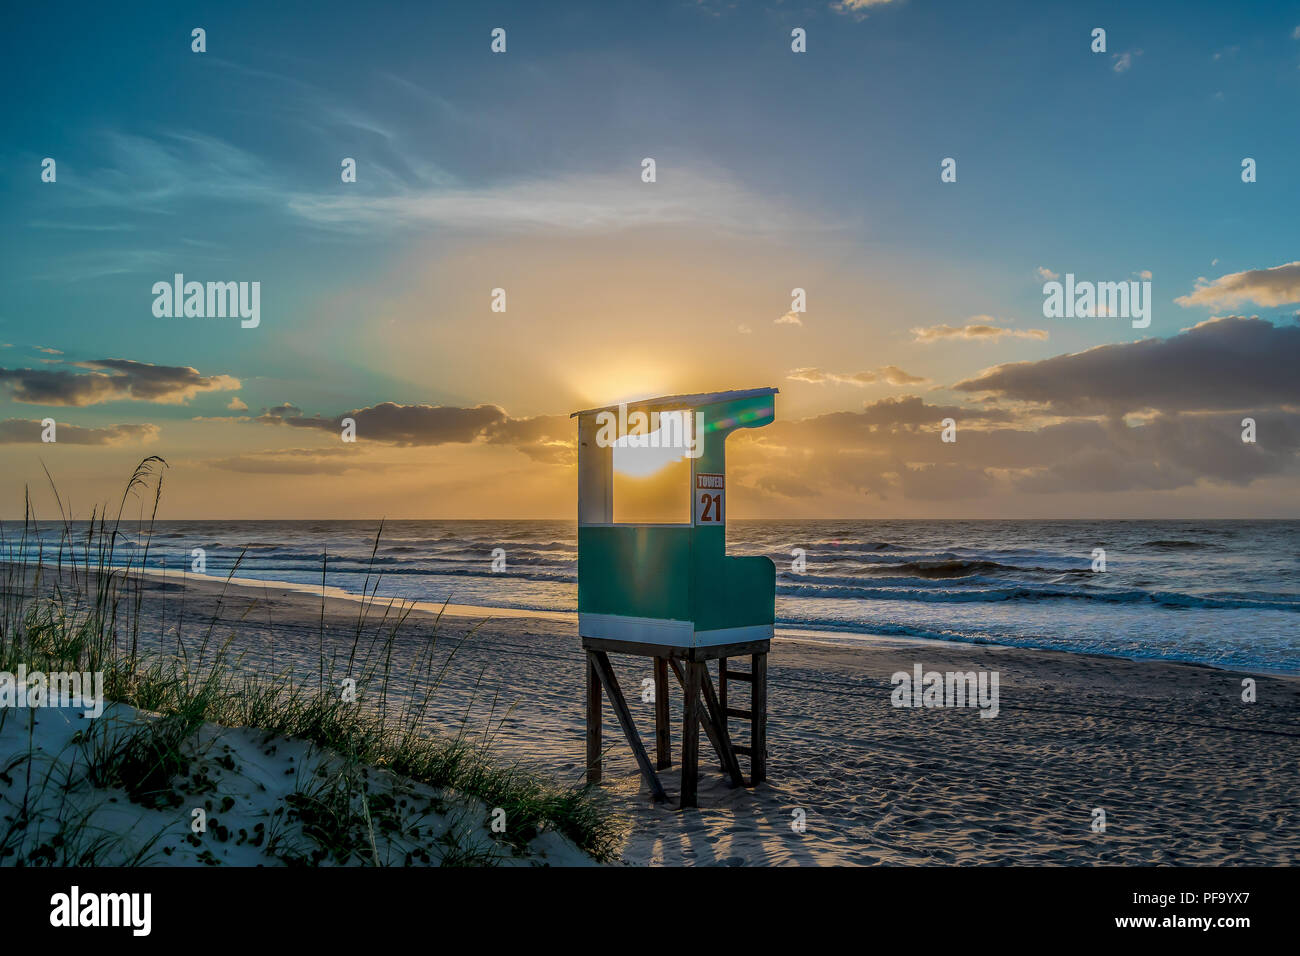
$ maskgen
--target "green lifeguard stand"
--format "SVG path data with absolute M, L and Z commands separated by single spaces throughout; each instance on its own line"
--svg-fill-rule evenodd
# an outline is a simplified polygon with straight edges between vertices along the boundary
M 601 778 L 602 692 L 607 695 L 656 801 L 666 796 L 655 769 L 671 768 L 668 671 L 671 667 L 684 693 L 680 806 L 696 806 L 700 729 L 702 725 L 733 785 L 744 785 L 738 757 L 750 757 L 750 786 L 766 779 L 766 667 L 775 618 L 775 566 L 767 556 L 728 556 L 725 551 L 726 496 L 725 439 L 735 429 L 760 427 L 773 422 L 775 387 L 734 391 L 669 396 L 573 412 L 578 421 L 578 597 L 579 631 L 587 658 L 587 778 L 594 783 Z M 683 425 L 690 444 L 689 520 L 683 523 L 618 523 L 614 521 L 614 450 L 627 431 L 609 427 L 612 419 L 625 426 L 641 412 L 664 440 L 676 437 L 668 424 Z M 656 761 L 652 767 L 609 659 L 609 653 L 651 657 L 654 662 Z M 751 688 L 749 708 L 729 706 L 728 683 L 747 682 Z M 727 718 L 750 720 L 749 745 L 733 745 Z M 728 669 L 729 659 L 751 657 L 750 671 Z M 716 692 L 707 664 L 718 660 Z

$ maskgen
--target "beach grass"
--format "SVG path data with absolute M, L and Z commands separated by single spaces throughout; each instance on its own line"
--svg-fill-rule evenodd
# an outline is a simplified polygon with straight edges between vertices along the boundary
M 189 626 L 178 616 L 175 640 L 166 653 L 141 647 L 142 600 L 150 582 L 146 568 L 167 463 L 152 456 L 135 468 L 114 514 L 98 508 L 83 526 L 69 514 L 51 479 L 58 510 L 58 546 L 47 549 L 28 493 L 22 523 L 0 524 L 0 671 L 103 672 L 105 698 L 157 716 L 96 751 L 90 777 L 101 785 L 119 787 L 145 808 L 180 801 L 176 784 L 194 761 L 192 738 L 205 725 L 256 729 L 270 735 L 309 742 L 336 755 L 329 773 L 304 784 L 289 808 L 313 837 L 310 851 L 280 850 L 288 862 L 375 861 L 374 829 L 399 826 L 390 807 L 367 796 L 367 768 L 381 768 L 416 782 L 466 796 L 503 813 L 512 824 L 499 838 L 517 853 L 542 831 L 558 831 L 598 862 L 617 858 L 625 825 L 593 789 L 558 782 L 530 768 L 494 758 L 489 743 L 466 733 L 433 732 L 426 719 L 443 675 L 455 664 L 455 648 L 438 655 L 438 627 L 408 669 L 395 671 L 392 651 L 412 606 L 377 598 L 380 575 L 367 576 L 346 658 L 332 637 L 327 648 L 322 602 L 317 672 L 307 677 L 289 667 L 272 674 L 248 669 L 217 634 L 220 611 Z M 111 858 L 107 843 L 79 840 L 75 818 L 64 828 L 56 862 L 96 863 Z M 483 854 L 448 837 L 439 857 L 441 863 L 483 864 Z M 7 833 L 0 823 L 0 849 L 22 842 L 11 819 Z M 141 546 L 121 548 L 126 532 Z M 382 534 L 382 523 L 376 534 L 371 565 Z

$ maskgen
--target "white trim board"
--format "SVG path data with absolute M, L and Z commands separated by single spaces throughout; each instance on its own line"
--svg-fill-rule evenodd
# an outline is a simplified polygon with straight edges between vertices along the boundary
M 708 646 L 771 639 L 774 631 L 774 625 L 758 625 L 702 631 L 696 631 L 692 621 L 662 619 L 579 612 L 579 634 L 583 637 L 684 647 Z

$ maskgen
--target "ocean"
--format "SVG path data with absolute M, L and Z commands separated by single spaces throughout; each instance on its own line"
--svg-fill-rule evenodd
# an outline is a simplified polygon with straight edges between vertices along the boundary
M 729 553 L 770 556 L 777 565 L 777 627 L 988 643 L 1191 662 L 1242 669 L 1300 674 L 1300 521 L 874 520 L 732 521 L 727 528 Z M 148 566 L 189 570 L 193 548 L 205 550 L 206 574 L 320 585 L 325 561 L 325 584 L 348 591 L 423 601 L 557 611 L 576 611 L 576 523 L 563 521 L 416 521 L 387 522 L 372 561 L 377 521 L 171 521 L 155 525 Z M 144 546 L 145 536 L 131 527 L 118 543 L 122 558 Z M 11 551 L 21 525 L 4 521 L 0 554 Z M 61 531 L 54 522 L 40 525 L 47 551 Z M 1094 572 L 1094 549 L 1105 549 L 1105 570 Z

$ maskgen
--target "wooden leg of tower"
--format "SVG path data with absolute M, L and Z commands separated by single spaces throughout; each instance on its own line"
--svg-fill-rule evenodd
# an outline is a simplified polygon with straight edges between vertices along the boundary
M 593 653 L 589 650 L 586 655 L 587 661 L 586 674 L 586 766 L 588 783 L 598 783 L 602 777 L 601 755 L 602 741 L 602 692 Z
M 666 794 L 643 745 L 624 696 L 607 654 L 601 650 L 595 650 L 591 655 L 595 673 L 612 705 L 644 779 L 649 786 L 655 801 L 661 801 L 666 798 Z
M 697 793 L 699 748 L 701 679 L 700 669 L 704 666 L 702 662 L 686 661 L 685 666 L 686 683 L 683 706 L 684 713 L 683 734 L 681 753 L 682 771 L 680 793 L 680 808 L 697 807 Z
M 672 764 L 669 699 L 668 662 L 666 658 L 654 657 L 655 714 L 656 732 L 656 767 L 661 770 L 670 768 Z
M 767 725 L 767 652 L 752 655 L 752 668 L 753 682 L 752 686 L 751 763 L 751 785 L 757 785 L 766 779 L 767 756 L 766 751 Z

